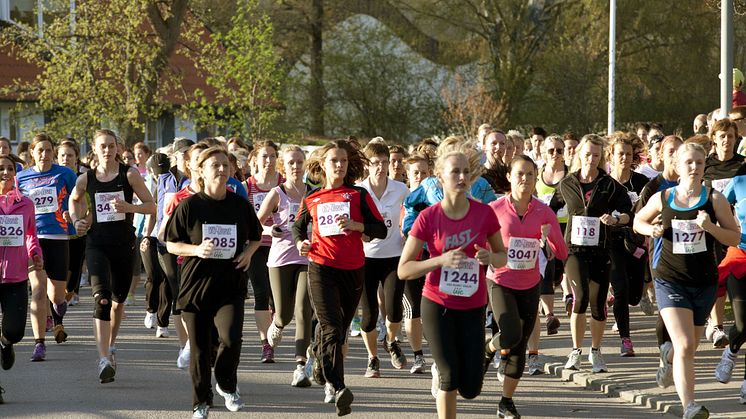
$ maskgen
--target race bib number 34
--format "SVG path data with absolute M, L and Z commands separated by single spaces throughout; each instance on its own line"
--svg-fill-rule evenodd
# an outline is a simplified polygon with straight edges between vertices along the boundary
M 571 244 L 581 246 L 597 246 L 599 242 L 600 224 L 600 219 L 597 217 L 573 216 L 572 219 Z
M 338 227 L 336 219 L 340 216 L 350 217 L 350 202 L 331 202 L 321 204 L 317 206 L 318 229 L 320 236 L 327 236 L 343 234 L 342 230 Z
M 237 231 L 236 225 L 212 224 L 202 224 L 202 234 L 203 240 L 210 240 L 215 245 L 209 259 L 230 259 L 234 257 L 236 251 Z
M 96 219 L 98 223 L 118 221 L 125 220 L 126 214 L 116 212 L 111 202 L 115 200 L 115 199 L 124 200 L 124 191 L 118 191 L 116 192 L 103 192 L 95 194 L 95 207 Z
M 0 215 L 0 247 L 19 247 L 24 245 L 24 235 L 23 215 Z
M 480 274 L 478 261 L 474 258 L 469 258 L 459 264 L 458 269 L 443 267 L 441 270 L 439 290 L 444 293 L 450 295 L 464 297 L 472 296 L 478 290 Z
M 672 250 L 674 254 L 694 254 L 706 251 L 705 232 L 692 220 L 675 220 L 671 220 L 672 230 Z
M 29 197 L 33 201 L 36 214 L 41 214 L 54 213 L 58 210 L 57 192 L 55 187 L 39 187 L 41 188 L 36 188 L 30 191 Z
M 540 241 L 536 239 L 515 237 L 511 237 L 509 242 L 507 254 L 508 258 L 507 267 L 514 270 L 527 270 L 532 269 L 536 266 L 536 262 L 540 248 Z

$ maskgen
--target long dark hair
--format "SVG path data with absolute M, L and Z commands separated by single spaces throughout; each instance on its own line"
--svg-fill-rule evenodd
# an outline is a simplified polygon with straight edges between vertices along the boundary
M 361 150 L 358 143 L 350 140 L 334 140 L 314 151 L 307 161 L 306 165 L 310 179 L 317 183 L 326 184 L 326 176 L 323 166 L 326 155 L 329 150 L 336 149 L 342 149 L 346 151 L 348 160 L 348 164 L 347 171 L 344 178 L 344 184 L 349 186 L 354 185 L 356 181 L 363 178 L 365 173 L 365 166 L 370 163 Z

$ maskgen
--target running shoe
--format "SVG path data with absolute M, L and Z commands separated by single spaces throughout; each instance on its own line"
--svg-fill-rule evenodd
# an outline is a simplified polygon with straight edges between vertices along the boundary
M 113 382 L 116 371 L 113 367 L 108 357 L 103 357 L 99 359 L 98 368 L 99 378 L 101 384 Z
M 263 363 L 274 363 L 274 351 L 272 347 L 269 343 L 263 344 L 261 361 Z
M 486 317 L 485 324 L 485 328 L 491 328 L 493 319 L 493 313 L 491 312 L 489 312 Z
M 352 410 L 351 405 L 354 399 L 354 394 L 349 390 L 350 389 L 346 387 L 337 391 L 335 395 L 335 405 L 338 416 L 344 416 L 350 414 Z
M 705 419 L 709 418 L 709 411 L 703 406 L 695 402 L 690 402 L 686 408 L 684 412 L 683 419 Z
M 83 272 L 81 275 L 80 286 L 89 286 L 90 284 L 90 282 L 89 277 L 87 272 Z
M 324 399 L 324 403 L 335 403 L 335 396 L 336 396 L 334 388 L 331 383 L 326 383 L 324 386 L 324 392 L 325 396 Z
M 746 405 L 746 380 L 744 380 L 740 389 L 740 398 L 739 402 L 742 404 Z
M 726 333 L 721 329 L 716 326 L 712 338 L 713 344 L 713 348 L 724 348 L 729 345 L 730 341 Z
M 312 361 L 312 372 L 311 374 L 314 381 L 319 385 L 326 385 L 326 380 L 323 373 L 322 364 L 319 359 L 313 358 Z
M 718 382 L 725 384 L 729 383 L 731 379 L 737 355 L 732 353 L 729 346 L 724 349 L 721 358 L 715 370 L 715 376 Z
M 219 395 L 224 398 L 226 408 L 230 411 L 237 412 L 245 406 L 243 401 L 240 396 L 238 387 L 233 393 L 227 392 L 222 390 L 220 386 L 216 382 L 216 390 Z
M 572 295 L 564 295 L 563 300 L 568 317 L 571 316 L 573 310 L 574 304 L 574 296 Z
M 531 376 L 544 374 L 543 367 L 538 354 L 530 354 L 528 358 L 528 374 Z
M 507 361 L 501 358 L 500 357 L 500 362 L 497 368 L 497 372 L 496 375 L 499 382 L 503 383 L 505 378 L 505 369 Z
M 483 377 L 484 377 L 489 369 L 489 365 L 495 360 L 495 356 L 497 352 L 490 352 L 485 349 L 484 363 L 483 368 Z M 495 368 L 499 367 L 499 355 L 496 360 Z
M 156 313 L 152 312 L 146 312 L 146 314 L 144 320 L 144 324 L 145 328 L 150 329 L 154 329 L 157 325 L 157 317 Z
M 53 330 L 54 322 L 52 317 L 51 316 L 47 316 L 46 322 L 45 329 L 46 332 L 50 332 Z
M 553 314 L 549 314 L 546 318 L 546 323 L 547 335 L 554 335 L 558 333 L 558 330 L 561 324 L 560 320 L 555 316 Z
M 190 364 L 190 360 L 191 354 L 189 341 L 188 340 L 184 347 L 180 349 L 179 354 L 177 358 L 177 368 L 182 369 L 188 369 Z
M 618 330 L 618 323 L 616 322 L 612 325 L 611 330 L 613 332 L 618 332 L 619 328 Z
M 606 304 L 608 308 L 613 307 L 614 302 L 615 300 L 615 296 L 612 294 L 608 294 Z
M 437 365 L 434 361 L 431 367 L 432 380 L 431 381 L 431 393 L 433 397 L 437 399 L 440 387 L 439 371 L 438 370 Z
M 406 357 L 400 347 L 400 342 L 395 339 L 394 341 L 388 344 L 391 361 L 392 366 L 397 369 L 401 369 L 407 366 L 407 361 Z
M 296 368 L 293 373 L 293 378 L 290 386 L 297 387 L 307 387 L 311 386 L 311 382 L 305 372 L 305 365 L 297 364 Z
M 379 318 L 377 325 L 378 336 L 377 340 L 383 344 L 387 343 L 386 342 L 386 328 L 385 323 L 381 315 Z M 388 351 L 387 347 L 385 349 Z
M 410 373 L 413 374 L 423 374 L 426 363 L 423 355 L 415 355 L 415 358 L 411 368 L 410 369 Z
M 621 345 L 620 356 L 623 357 L 634 357 L 635 353 L 631 339 L 631 338 L 627 337 L 623 337 L 621 340 Z
M 163 327 L 157 326 L 155 334 L 156 339 L 157 338 L 168 338 L 169 336 L 168 328 L 167 327 Z
M 274 349 L 281 342 L 282 338 L 283 329 L 276 326 L 276 324 L 272 321 L 267 333 L 268 342 Z
M 310 353 L 310 347 L 308 347 L 306 353 L 306 363 L 304 367 L 304 372 L 307 377 L 311 378 L 313 374 L 313 370 L 314 360 Z
M 592 349 L 588 357 L 588 361 L 592 364 L 592 372 L 595 373 L 608 372 L 608 369 L 602 354 L 600 348 L 598 349 Z
M 58 316 L 63 318 L 67 311 L 68 306 L 68 302 L 66 300 L 59 304 L 53 304 L 53 309 Z
M 645 315 L 650 316 L 655 314 L 655 307 L 650 298 L 647 292 L 644 292 L 642 297 L 639 303 L 639 306 L 641 310 Z
M 498 409 L 497 413 L 499 418 L 521 419 L 521 415 L 518 413 L 514 403 L 512 399 L 508 399 L 502 398 L 499 403 Z
M 38 342 L 40 343 L 36 343 L 31 357 L 31 361 L 33 362 L 37 362 L 44 361 L 46 356 L 46 347 L 44 342 Z
M 661 388 L 666 388 L 673 385 L 673 368 L 672 363 L 668 361 L 669 353 L 673 350 L 673 346 L 671 342 L 666 342 L 660 346 L 660 356 L 659 367 L 656 374 L 656 383 Z
M 67 341 L 68 334 L 67 334 L 65 330 L 64 325 L 60 324 L 53 326 L 53 332 L 55 341 L 59 344 Z
M 582 349 L 575 349 L 570 352 L 567 361 L 564 368 L 570 370 L 576 370 L 576 371 L 580 369 L 582 352 Z
M 130 306 L 135 304 L 135 298 L 133 294 L 132 293 L 128 293 L 128 295 L 124 302 L 124 306 Z
M 715 333 L 716 328 L 709 318 L 708 319 L 706 325 L 705 332 L 705 336 L 708 341 L 713 341 L 714 331 Z
M 109 359 L 112 367 L 113 367 L 115 371 L 117 367 L 116 356 L 117 348 L 112 346 L 110 347 L 109 348 Z
M 0 366 L 4 370 L 8 370 L 14 365 L 15 359 L 15 353 L 14 348 L 12 344 L 4 345 L 0 342 Z
M 69 306 L 75 306 L 79 304 L 79 298 L 78 294 L 73 294 L 73 295 L 68 303 Z
M 361 326 L 361 317 L 359 316 L 355 316 L 352 321 L 350 327 L 350 336 L 355 337 L 360 336 L 362 331 Z
M 365 374 L 364 373 L 365 378 L 380 378 L 380 363 L 379 358 L 376 357 L 369 359 Z
M 200 404 L 194 407 L 193 410 L 193 414 L 192 419 L 207 419 L 208 417 L 209 405 L 206 403 L 200 403 Z

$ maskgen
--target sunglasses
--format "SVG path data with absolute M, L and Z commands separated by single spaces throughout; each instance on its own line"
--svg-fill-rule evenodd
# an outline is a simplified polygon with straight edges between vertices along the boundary
M 565 149 L 558 149 L 554 148 L 556 149 L 547 149 L 545 150 L 547 154 L 563 154 L 564 150 Z

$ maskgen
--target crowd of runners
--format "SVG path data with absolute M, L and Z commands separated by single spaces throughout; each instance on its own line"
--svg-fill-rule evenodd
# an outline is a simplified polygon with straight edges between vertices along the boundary
M 457 395 L 470 400 L 480 394 L 486 372 L 494 367 L 502 389 L 496 412 L 500 418 L 520 418 L 514 399 L 522 375 L 543 373 L 538 357 L 541 333 L 556 334 L 560 326 L 554 295 L 559 288 L 571 323 L 566 369 L 608 373 L 604 355 L 635 356 L 629 306 L 638 306 L 648 315 L 658 314 L 656 332 L 661 355 L 656 381 L 661 388 L 674 386 L 687 418 L 707 419 L 709 412 L 695 400 L 694 357 L 702 335 L 723 351 L 720 363 L 711 366 L 716 381 L 730 383 L 746 333 L 746 226 L 746 162 L 739 152 L 746 119 L 740 114 L 730 119 L 696 118 L 693 136 L 665 135 L 660 125 L 638 124 L 633 130 L 605 135 L 550 135 L 538 126 L 526 135 L 482 125 L 474 136 L 423 140 L 407 147 L 377 138 L 364 142 L 352 137 L 331 141 L 307 154 L 301 147 L 265 141 L 248 144 L 238 138 L 177 139 L 156 151 L 141 142 L 128 149 L 112 130 L 97 130 L 90 139 L 91 151 L 83 157 L 75 139 L 57 140 L 39 132 L 22 152 L 12 153 L 10 140 L 0 138 L 0 302 L 1 313 L 0 366 L 8 371 L 16 360 L 14 345 L 23 338 L 29 314 L 34 337 L 33 352 L 22 356 L 35 363 L 47 359 L 47 332 L 61 345 L 69 338 L 63 323 L 68 307 L 77 304 L 83 270 L 87 270 L 93 297 L 93 327 L 98 356 L 96 374 L 102 384 L 115 382 L 118 331 L 143 269 L 147 277 L 143 326 L 166 338 L 171 325 L 180 343 L 174 366 L 191 372 L 193 418 L 206 418 L 213 403 L 212 374 L 227 410 L 243 409 L 237 373 L 244 338 L 261 341 L 261 363 L 272 363 L 285 328 L 295 319 L 293 340 L 295 365 L 287 371 L 292 387 L 323 386 L 323 402 L 334 404 L 339 417 L 351 413 L 354 394 L 345 384 L 345 360 L 349 336 L 361 336 L 368 356 L 365 378 L 381 377 L 381 356 L 396 369 L 432 374 L 432 392 L 440 419 L 457 416 Z M 259 336 L 243 336 L 246 301 L 251 302 Z M 614 331 L 618 349 L 601 349 L 612 313 Z M 725 329 L 727 299 L 736 321 Z M 746 370 L 738 402 L 746 405 Z

